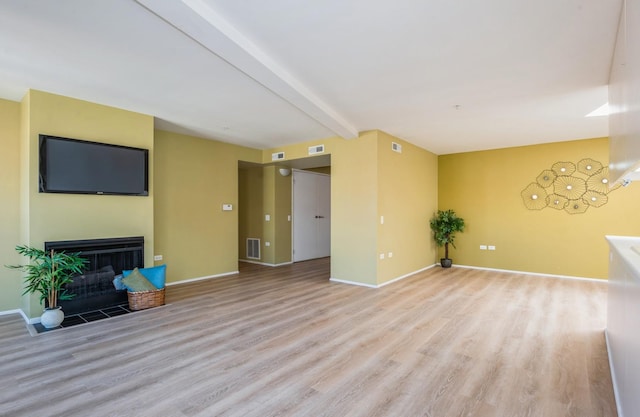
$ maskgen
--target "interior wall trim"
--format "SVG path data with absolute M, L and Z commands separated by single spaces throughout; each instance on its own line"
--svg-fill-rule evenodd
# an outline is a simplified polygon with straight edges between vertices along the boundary
M 32 318 L 31 319 L 26 315 L 22 309 L 14 309 L 12 310 L 0 311 L 0 316 L 4 315 L 19 314 L 21 315 L 24 320 L 27 324 L 35 324 L 40 322 L 40 317 Z
M 230 271 L 232 272 L 228 272 L 220 274 L 206 276 L 193 278 L 172 282 L 168 282 L 167 281 L 166 286 L 171 286 L 185 283 L 189 283 L 199 281 L 211 279 L 219 278 L 231 275 L 239 274 L 239 271 Z
M 434 267 L 439 264 L 432 264 L 420 269 L 401 276 L 399 276 L 383 283 L 379 284 L 370 284 L 354 281 L 338 279 L 339 278 L 330 278 L 331 282 L 341 283 L 351 285 L 362 286 L 370 288 L 380 288 L 403 279 L 414 275 L 420 272 L 430 269 Z
M 291 263 L 294 263 L 290 261 L 276 264 L 262 262 L 250 260 L 242 259 L 237 260 L 241 262 L 266 266 L 275 267 L 276 267 L 293 264 Z
M 351 285 L 360 286 L 370 288 L 379 288 L 377 285 L 364 283 L 355 281 L 344 280 L 331 277 L 329 280 L 332 282 Z
M 5 315 L 15 314 L 19 314 L 22 313 L 22 310 L 18 309 L 14 309 L 12 310 L 0 311 L 0 316 Z
M 572 276 L 541 273 L 524 271 L 501 269 L 484 267 L 464 265 L 455 265 L 454 263 L 453 268 L 462 268 L 483 270 L 499 272 L 503 272 L 524 275 L 530 275 L 548 278 L 564 279 L 575 280 L 587 281 L 600 283 L 607 284 L 609 280 L 603 279 L 593 278 Z

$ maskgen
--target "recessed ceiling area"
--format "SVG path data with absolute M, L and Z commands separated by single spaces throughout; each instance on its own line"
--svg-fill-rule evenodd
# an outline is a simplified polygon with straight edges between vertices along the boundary
M 352 138 L 362 131 L 379 129 L 438 154 L 442 154 L 607 136 L 607 116 L 584 117 L 607 102 L 607 84 L 622 1 L 570 0 L 455 2 L 440 0 L 327 0 L 323 2 L 190 0 L 112 0 L 108 1 L 64 0 L 45 2 L 34 0 L 6 0 L 0 3 L 0 98 L 18 101 L 32 88 L 156 116 L 157 128 L 263 149 L 334 136 Z

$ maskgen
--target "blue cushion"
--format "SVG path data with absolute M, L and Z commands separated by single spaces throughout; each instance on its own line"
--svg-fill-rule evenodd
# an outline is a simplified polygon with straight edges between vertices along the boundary
M 140 273 L 148 280 L 158 289 L 164 288 L 166 280 L 166 264 L 148 268 L 139 268 Z M 133 272 L 130 270 L 123 270 L 123 276 L 126 277 Z
M 122 280 L 124 276 L 121 274 L 118 275 L 117 274 L 113 280 L 113 283 L 116 290 L 127 290 L 126 286 L 122 283 Z

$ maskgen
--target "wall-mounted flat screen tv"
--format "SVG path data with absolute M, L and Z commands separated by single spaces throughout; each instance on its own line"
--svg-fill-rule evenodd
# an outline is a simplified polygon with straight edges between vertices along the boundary
M 41 134 L 39 138 L 39 191 L 45 193 L 99 194 L 112 195 L 125 195 L 148 196 L 148 150 L 144 149 L 110 144 L 45 135 Z

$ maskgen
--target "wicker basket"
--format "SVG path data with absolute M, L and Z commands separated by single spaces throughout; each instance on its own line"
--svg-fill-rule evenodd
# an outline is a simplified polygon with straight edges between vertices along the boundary
M 128 297 L 129 309 L 134 311 L 139 310 L 160 306 L 165 304 L 165 288 L 149 291 L 140 291 L 134 292 L 128 291 Z

